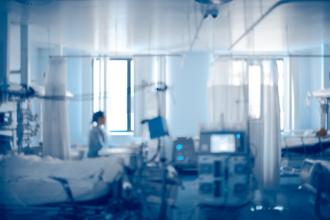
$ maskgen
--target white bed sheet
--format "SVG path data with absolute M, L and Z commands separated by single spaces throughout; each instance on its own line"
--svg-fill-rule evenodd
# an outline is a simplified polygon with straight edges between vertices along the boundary
M 4 156 L 0 158 L 0 204 L 9 205 L 38 205 L 48 203 L 55 203 L 69 201 L 67 196 L 63 189 L 62 185 L 57 181 L 50 178 L 51 176 L 64 178 L 68 180 L 75 201 L 86 201 L 98 198 L 108 193 L 110 189 L 110 183 L 123 172 L 122 165 L 126 159 L 122 156 L 115 156 L 103 157 L 92 159 L 87 159 L 79 161 L 65 161 L 52 158 L 41 158 L 37 156 L 20 156 Z
M 318 143 L 320 141 L 318 137 L 314 136 L 285 136 L 287 137 L 282 137 L 282 148 L 288 147 L 299 146 L 314 145 Z
M 282 134 L 281 139 L 281 146 L 282 148 L 299 147 L 315 145 L 321 142 L 322 143 L 330 142 L 330 137 L 329 135 L 325 137 L 320 138 L 316 136 L 316 133 L 308 132 L 293 132 L 289 133 L 286 133 Z

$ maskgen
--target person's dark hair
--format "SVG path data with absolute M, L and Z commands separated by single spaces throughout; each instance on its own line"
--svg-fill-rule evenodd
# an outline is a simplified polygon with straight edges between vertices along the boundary
M 102 111 L 97 111 L 99 112 L 95 112 L 93 115 L 92 119 L 92 123 L 96 122 L 97 123 L 99 119 L 105 116 L 104 112 Z

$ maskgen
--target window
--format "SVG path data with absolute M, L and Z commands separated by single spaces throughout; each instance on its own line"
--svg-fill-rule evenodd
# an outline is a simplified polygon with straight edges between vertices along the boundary
M 291 93 L 290 88 L 290 79 L 289 74 L 286 74 L 285 69 L 285 65 L 284 60 L 279 58 L 280 59 L 271 59 L 255 61 L 249 61 L 242 59 L 237 59 L 232 61 L 232 66 L 233 70 L 231 76 L 230 74 L 229 83 L 232 85 L 240 85 L 245 82 L 243 73 L 247 70 L 248 72 L 248 78 L 249 110 L 249 116 L 252 118 L 257 119 L 261 117 L 261 85 L 273 85 L 273 71 L 278 71 L 278 90 L 279 94 L 280 114 L 280 124 L 281 130 L 290 129 L 290 118 L 291 106 L 289 97 Z
M 243 73 L 245 73 L 246 65 L 245 67 L 246 63 L 244 60 L 233 60 L 232 63 L 232 73 L 229 77 L 229 84 L 238 86 L 244 83 L 245 83 L 245 76 L 247 75 Z
M 161 58 L 158 57 L 154 58 L 152 63 L 152 67 L 153 75 L 152 73 L 153 78 L 153 82 L 156 83 L 160 82 L 160 59 Z
M 118 59 L 100 58 L 98 59 L 94 59 L 93 64 L 93 112 L 100 111 L 100 110 L 105 112 L 107 117 L 107 122 L 106 126 L 109 131 L 114 132 L 122 132 L 133 131 L 134 123 L 134 117 L 132 105 L 132 98 L 134 94 L 133 85 L 134 79 L 133 68 L 134 62 L 130 59 Z

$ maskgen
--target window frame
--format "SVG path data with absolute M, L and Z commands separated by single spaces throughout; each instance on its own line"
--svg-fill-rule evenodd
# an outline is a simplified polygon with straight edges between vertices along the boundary
M 232 59 L 232 67 L 235 61 L 239 61 L 246 64 L 245 65 L 248 76 L 247 80 L 249 80 L 249 67 L 252 65 L 258 65 L 261 70 L 261 77 L 264 77 L 262 68 L 264 68 L 263 63 L 265 61 L 274 61 L 276 65 L 276 68 L 279 68 L 278 63 L 279 61 L 282 62 L 283 83 L 281 86 L 279 80 L 277 83 L 278 88 L 282 86 L 284 97 L 279 97 L 279 101 L 281 112 L 280 111 L 281 117 L 281 124 L 280 122 L 281 131 L 286 131 L 284 130 L 292 129 L 292 122 L 294 119 L 294 112 L 292 104 L 292 100 L 294 99 L 292 89 L 292 77 L 289 72 L 287 67 L 288 63 L 288 60 L 281 56 L 277 56 L 273 57 L 259 57 L 255 58 L 247 57 L 239 57 Z M 249 108 L 249 116 L 251 120 L 256 120 L 260 119 L 261 115 L 257 118 L 251 117 Z M 278 78 L 280 78 L 280 72 L 278 69 Z M 248 83 L 249 88 L 251 83 Z M 261 114 L 261 108 L 260 111 Z M 234 66 L 233 68 L 234 71 Z
M 92 59 L 92 94 L 93 92 L 92 108 L 94 112 L 102 109 L 96 110 L 103 106 L 103 110 L 107 116 L 108 112 L 107 105 L 106 105 L 108 94 L 106 81 L 107 73 L 109 67 L 107 61 L 114 60 L 126 61 L 127 68 L 126 75 L 127 73 L 126 94 L 126 104 L 127 102 L 126 113 L 127 121 L 125 130 L 111 130 L 107 128 L 108 132 L 118 134 L 118 135 L 125 134 L 129 134 L 134 132 L 134 127 L 132 117 L 134 113 L 133 104 L 133 92 L 132 88 L 134 82 L 132 81 L 134 72 L 132 68 L 132 63 L 134 62 L 132 58 L 104 57 L 97 57 Z M 106 96 L 96 97 L 94 87 L 95 86 L 94 81 L 95 80 L 94 75 L 94 67 L 96 58 L 100 60 L 100 67 L 99 69 L 100 73 L 100 79 L 102 74 L 103 74 L 104 81 L 103 83 L 104 93 L 106 93 Z M 101 101 L 97 109 L 94 105 L 94 99 L 97 98 Z M 101 65 L 103 65 L 103 68 L 101 68 Z M 102 82 L 99 83 L 102 84 Z M 103 69 L 103 73 L 102 72 Z

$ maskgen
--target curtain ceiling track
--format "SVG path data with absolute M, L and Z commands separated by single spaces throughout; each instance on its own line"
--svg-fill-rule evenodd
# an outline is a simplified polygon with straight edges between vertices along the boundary
M 271 14 L 272 11 L 280 6 L 291 3 L 308 2 L 329 2 L 329 0 L 280 0 L 274 4 L 263 14 L 248 28 L 246 29 L 244 33 L 243 33 L 232 43 L 228 49 L 229 50 L 231 50 L 242 40 L 258 25 L 270 14 Z

